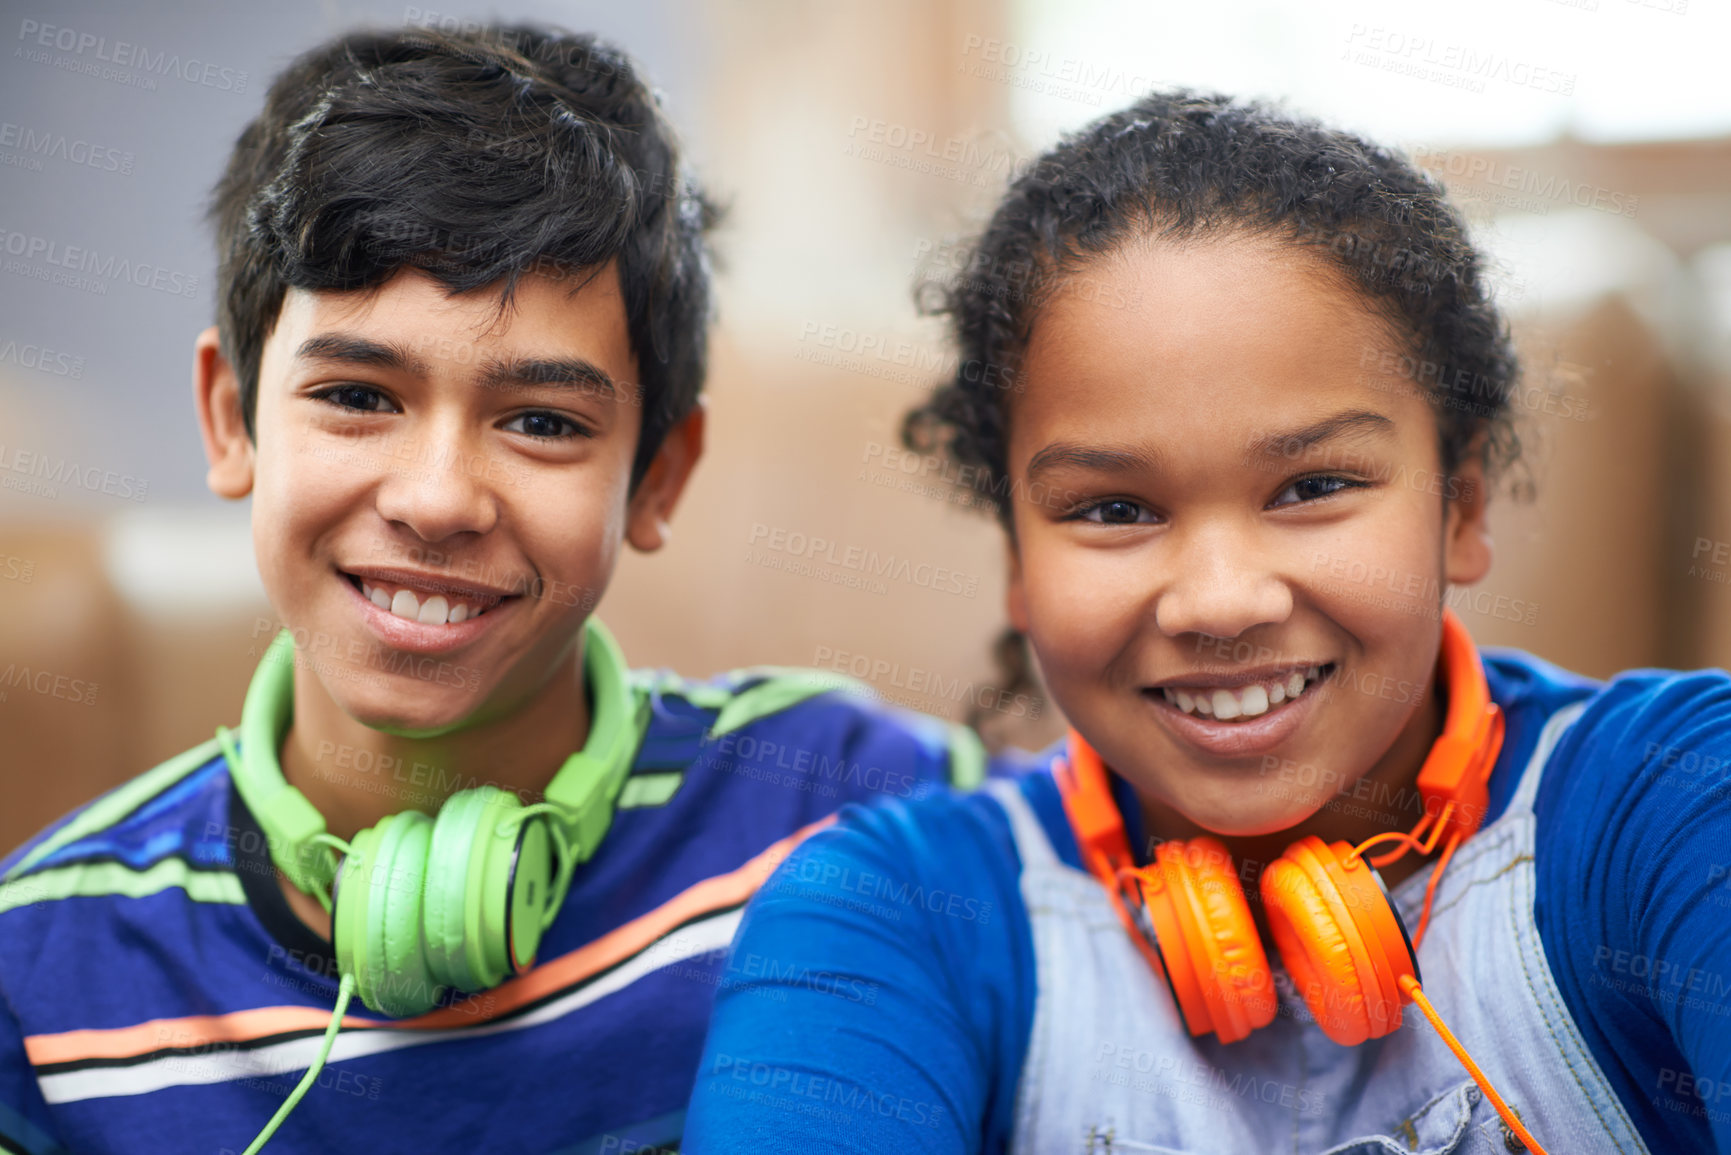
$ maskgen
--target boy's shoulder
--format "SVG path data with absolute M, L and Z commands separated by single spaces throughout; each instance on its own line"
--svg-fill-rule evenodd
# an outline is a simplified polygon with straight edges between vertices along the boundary
M 64 898 L 118 894 L 138 897 L 176 886 L 209 901 L 241 901 L 221 835 L 226 827 L 228 774 L 217 742 L 214 737 L 129 780 L 53 822 L 0 861 L 0 913 Z
M 633 777 L 657 770 L 720 766 L 805 775 L 863 787 L 867 794 L 885 793 L 921 798 L 939 783 L 968 791 L 984 781 L 988 759 L 978 735 L 969 727 L 885 703 L 863 682 L 830 672 L 792 667 L 759 666 L 734 670 L 705 679 L 690 679 L 665 670 L 637 670 L 632 676 L 634 690 L 648 699 L 648 722 Z M 844 802 L 853 795 L 843 789 L 830 795 Z
M 647 701 L 645 728 L 619 805 L 628 809 L 654 805 L 679 785 L 673 779 L 717 761 L 828 777 L 837 783 L 836 804 L 882 791 L 917 797 L 939 783 L 968 789 L 980 781 L 987 759 L 976 735 L 966 727 L 877 702 L 868 686 L 838 675 L 792 668 L 756 667 L 696 680 L 662 670 L 632 671 L 632 690 Z M 214 737 L 134 777 L 50 824 L 0 860 L 0 915 L 68 898 L 108 896 L 138 898 L 173 888 L 198 901 L 245 902 L 235 874 L 227 766 Z

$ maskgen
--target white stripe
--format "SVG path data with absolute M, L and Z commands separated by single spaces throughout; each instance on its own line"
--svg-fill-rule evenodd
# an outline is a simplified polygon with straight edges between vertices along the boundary
M 458 1039 L 472 1039 L 537 1026 L 557 1020 L 660 969 L 697 955 L 724 948 L 730 943 L 743 911 L 738 908 L 688 925 L 654 943 L 607 974 L 526 1015 L 480 1026 L 432 1030 L 352 1030 L 338 1033 L 326 1065 L 404 1048 Z M 51 1104 L 148 1093 L 174 1086 L 213 1084 L 246 1078 L 270 1078 L 308 1069 L 323 1042 L 322 1036 L 310 1036 L 254 1049 L 193 1056 L 169 1056 L 128 1067 L 97 1067 L 49 1075 L 38 1079 L 45 1100 Z
M 1586 708 L 1589 699 L 1584 699 L 1554 712 L 1547 721 L 1541 733 L 1532 756 L 1505 813 L 1520 813 L 1531 810 L 1535 801 L 1543 771 L 1553 750 L 1567 730 Z
M 1012 829 L 1013 837 L 1023 861 L 1024 870 L 1034 866 L 1048 868 L 1059 865 L 1061 861 L 1046 835 L 1042 825 L 1023 795 L 1018 780 L 999 778 L 986 780 L 984 788 L 1004 810 Z

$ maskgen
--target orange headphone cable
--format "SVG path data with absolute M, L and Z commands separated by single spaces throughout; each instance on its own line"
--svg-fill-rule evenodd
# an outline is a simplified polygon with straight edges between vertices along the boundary
M 1415 978 L 1404 974 L 1398 981 L 1400 987 L 1425 1015 L 1439 1035 L 1485 1094 L 1503 1121 L 1528 1150 L 1539 1155 L 1549 1155 L 1521 1122 L 1491 1085 L 1483 1072 L 1468 1054 L 1458 1040 L 1442 1021 Z
M 1443 853 L 1434 868 L 1426 889 L 1426 896 L 1420 920 L 1412 941 L 1415 953 L 1426 932 L 1431 914 L 1434 896 L 1437 885 L 1461 840 L 1461 836 L 1457 831 L 1450 839 Z

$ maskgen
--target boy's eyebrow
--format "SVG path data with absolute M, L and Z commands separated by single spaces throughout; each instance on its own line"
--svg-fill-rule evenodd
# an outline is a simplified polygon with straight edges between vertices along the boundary
M 1343 435 L 1356 434 L 1375 436 L 1395 432 L 1395 423 L 1385 416 L 1366 410 L 1354 410 L 1342 412 L 1296 430 L 1258 434 L 1247 443 L 1246 454 L 1290 456 L 1303 449 Z
M 1030 480 L 1043 472 L 1068 466 L 1111 473 L 1146 471 L 1156 468 L 1156 457 L 1140 449 L 1095 447 L 1066 442 L 1054 442 L 1036 453 L 1029 463 L 1027 473 Z
M 295 359 L 365 365 L 380 368 L 398 370 L 424 376 L 427 372 L 427 364 L 402 345 L 394 342 L 381 342 L 351 334 L 327 333 L 308 338 L 296 351 Z
M 611 376 L 598 366 L 582 358 L 513 358 L 483 362 L 477 377 L 478 384 L 485 389 L 546 386 L 581 386 L 617 398 L 621 395 Z M 309 338 L 297 350 L 296 359 L 362 365 L 423 376 L 430 372 L 427 362 L 399 343 L 378 341 L 353 334 L 328 333 Z
M 583 387 L 618 399 L 620 394 L 611 376 L 600 367 L 582 358 L 514 358 L 491 360 L 483 365 L 477 379 L 483 389 L 521 387 Z

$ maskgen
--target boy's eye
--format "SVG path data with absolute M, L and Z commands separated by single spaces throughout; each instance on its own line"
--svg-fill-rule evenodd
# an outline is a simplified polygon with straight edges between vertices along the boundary
M 389 411 L 390 403 L 383 393 L 374 388 L 360 385 L 339 385 L 313 395 L 318 399 L 344 409 L 371 412 Z
M 1275 506 L 1307 502 L 1330 496 L 1349 488 L 1361 488 L 1364 483 L 1336 475 L 1317 475 L 1298 479 L 1281 492 L 1271 504 Z
M 1138 503 L 1122 499 L 1113 499 L 1095 503 L 1077 511 L 1076 518 L 1098 524 L 1125 525 L 1149 522 L 1153 520 L 1153 514 Z
M 507 431 L 516 432 L 539 439 L 558 440 L 588 434 L 586 430 L 570 419 L 555 413 L 540 411 L 534 411 L 514 417 L 502 427 Z

